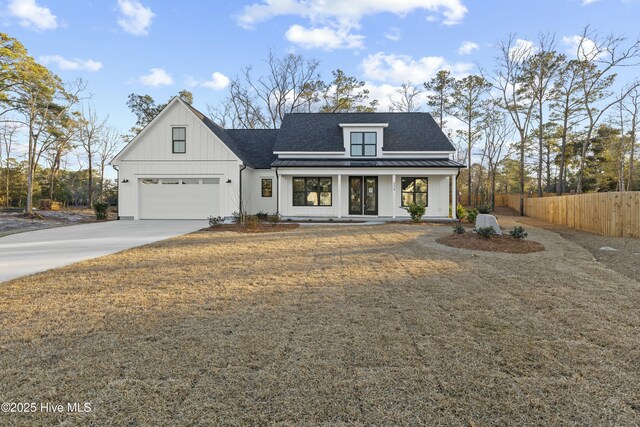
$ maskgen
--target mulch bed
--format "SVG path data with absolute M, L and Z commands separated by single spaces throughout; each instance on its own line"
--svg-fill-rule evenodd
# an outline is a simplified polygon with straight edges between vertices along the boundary
M 257 228 L 248 228 L 240 224 L 223 224 L 213 227 L 205 228 L 199 231 L 208 232 L 224 232 L 229 231 L 243 233 L 267 233 L 288 231 L 299 227 L 299 224 L 295 223 L 288 223 L 286 224 L 282 223 L 277 225 L 265 224 L 259 224 Z
M 436 242 L 452 247 L 466 249 L 519 254 L 523 254 L 542 251 L 545 250 L 544 246 L 538 242 L 527 240 L 521 240 L 515 239 L 507 235 L 497 236 L 493 236 L 488 239 L 483 238 L 474 233 L 467 232 L 463 234 L 453 234 L 437 239 Z

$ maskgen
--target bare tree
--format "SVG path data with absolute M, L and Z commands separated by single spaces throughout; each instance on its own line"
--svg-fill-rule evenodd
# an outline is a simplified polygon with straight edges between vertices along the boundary
M 538 41 L 535 51 L 525 60 L 523 80 L 523 85 L 529 88 L 537 106 L 536 116 L 538 123 L 538 154 L 537 177 L 537 188 L 538 198 L 543 195 L 542 181 L 543 171 L 544 129 L 544 119 L 545 105 L 549 98 L 555 77 L 561 65 L 565 59 L 564 55 L 558 54 L 554 51 L 555 47 L 555 41 L 554 36 L 546 34 L 539 34 Z
M 587 120 L 585 136 L 582 146 L 578 174 L 577 193 L 581 193 L 583 189 L 584 173 L 587 157 L 593 135 L 600 120 L 611 107 L 617 104 L 629 94 L 638 84 L 630 86 L 617 97 L 611 98 L 610 89 L 616 78 L 615 70 L 620 67 L 625 66 L 637 65 L 640 52 L 640 40 L 636 40 L 628 46 L 623 46 L 627 38 L 611 35 L 602 37 L 587 26 L 580 37 L 576 50 L 576 55 L 579 62 L 580 90 L 584 109 L 586 113 Z
M 490 203 L 493 210 L 495 208 L 496 179 L 498 166 L 503 158 L 508 155 L 506 143 L 513 132 L 513 126 L 506 114 L 493 103 L 486 111 L 482 119 L 483 134 L 484 138 L 483 158 L 487 158 L 487 170 L 489 178 L 489 185 Z
M 10 159 L 13 146 L 14 136 L 19 128 L 15 123 L 5 122 L 2 128 L 2 132 L 0 135 L 2 139 L 2 145 L 0 145 L 0 159 L 2 158 L 1 153 L 3 147 L 6 158 L 5 183 L 5 207 L 10 207 Z
M 123 142 L 123 136 L 114 128 L 109 126 L 105 126 L 99 136 L 96 152 L 98 157 L 99 165 L 100 186 L 99 193 L 99 199 L 102 200 L 104 193 L 104 186 L 105 182 L 104 178 L 106 165 L 113 157 L 117 152 Z
M 497 102 L 509 115 L 519 136 L 519 183 L 521 199 L 520 204 L 520 215 L 524 215 L 525 171 L 526 152 L 529 131 L 535 106 L 535 100 L 530 87 L 522 85 L 526 71 L 525 61 L 533 53 L 531 45 L 517 40 L 516 35 L 511 34 L 506 41 L 498 43 L 499 56 L 495 59 L 497 63 L 495 72 L 489 78 L 498 94 Z
M 48 162 L 49 170 L 49 198 L 54 199 L 55 180 L 62 166 L 62 160 L 73 148 L 73 140 L 76 136 L 78 129 L 78 112 L 72 114 L 63 116 L 57 125 L 52 131 L 54 134 L 55 139 L 46 151 L 45 157 Z
M 100 120 L 95 112 L 89 104 L 86 113 L 83 107 L 78 130 L 77 138 L 86 155 L 88 167 L 88 203 L 89 207 L 93 207 L 93 162 L 96 150 L 102 135 L 103 130 L 106 124 L 106 119 Z
M 623 106 L 629 115 L 630 127 L 629 136 L 630 140 L 628 176 L 627 181 L 627 191 L 634 190 L 635 156 L 638 124 L 640 119 L 640 87 L 636 84 L 634 84 L 635 88 L 628 94 L 627 101 Z
M 420 96 L 423 92 L 420 88 L 414 85 L 410 81 L 402 84 L 401 87 L 395 91 L 397 98 L 389 97 L 391 104 L 390 111 L 403 112 L 415 112 L 420 111 L 421 107 L 420 102 Z
M 288 54 L 281 58 L 276 57 L 271 51 L 266 61 L 268 72 L 264 75 L 256 78 L 252 74 L 252 67 L 243 68 L 241 74 L 230 83 L 228 98 L 218 107 L 208 107 L 211 118 L 223 126 L 229 124 L 233 127 L 248 128 L 278 128 L 285 114 L 294 112 L 311 111 L 312 105 L 318 101 L 318 94 L 321 84 L 318 72 L 319 62 L 315 60 L 306 60 L 300 55 Z

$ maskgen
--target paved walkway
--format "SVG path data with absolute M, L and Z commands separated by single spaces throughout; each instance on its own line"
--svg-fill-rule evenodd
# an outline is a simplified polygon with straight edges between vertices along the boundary
M 130 248 L 147 244 L 199 230 L 208 225 L 206 220 L 161 220 L 131 221 L 121 220 L 77 225 L 26 232 L 0 237 L 0 282 L 27 275 L 71 264 L 76 262 L 117 252 Z

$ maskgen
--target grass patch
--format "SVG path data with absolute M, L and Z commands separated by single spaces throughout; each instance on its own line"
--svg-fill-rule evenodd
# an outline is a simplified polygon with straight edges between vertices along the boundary
M 374 227 L 305 227 L 280 233 L 195 233 L 5 283 L 0 288 L 0 402 L 92 402 L 91 414 L 1 414 L 3 425 L 240 425 L 287 424 L 316 425 L 634 425 L 640 417 L 640 310 L 640 286 L 634 281 L 596 263 L 588 252 L 547 230 L 530 231 L 547 249 L 526 257 L 490 251 L 476 256 L 435 243 L 450 232 L 450 227 L 410 227 L 394 224 Z

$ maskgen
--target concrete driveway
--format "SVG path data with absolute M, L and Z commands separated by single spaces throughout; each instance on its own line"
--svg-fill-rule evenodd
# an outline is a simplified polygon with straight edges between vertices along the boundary
M 0 282 L 93 258 L 192 232 L 208 226 L 207 220 L 161 220 L 131 221 L 121 220 L 107 222 L 76 225 L 19 233 L 0 238 Z

